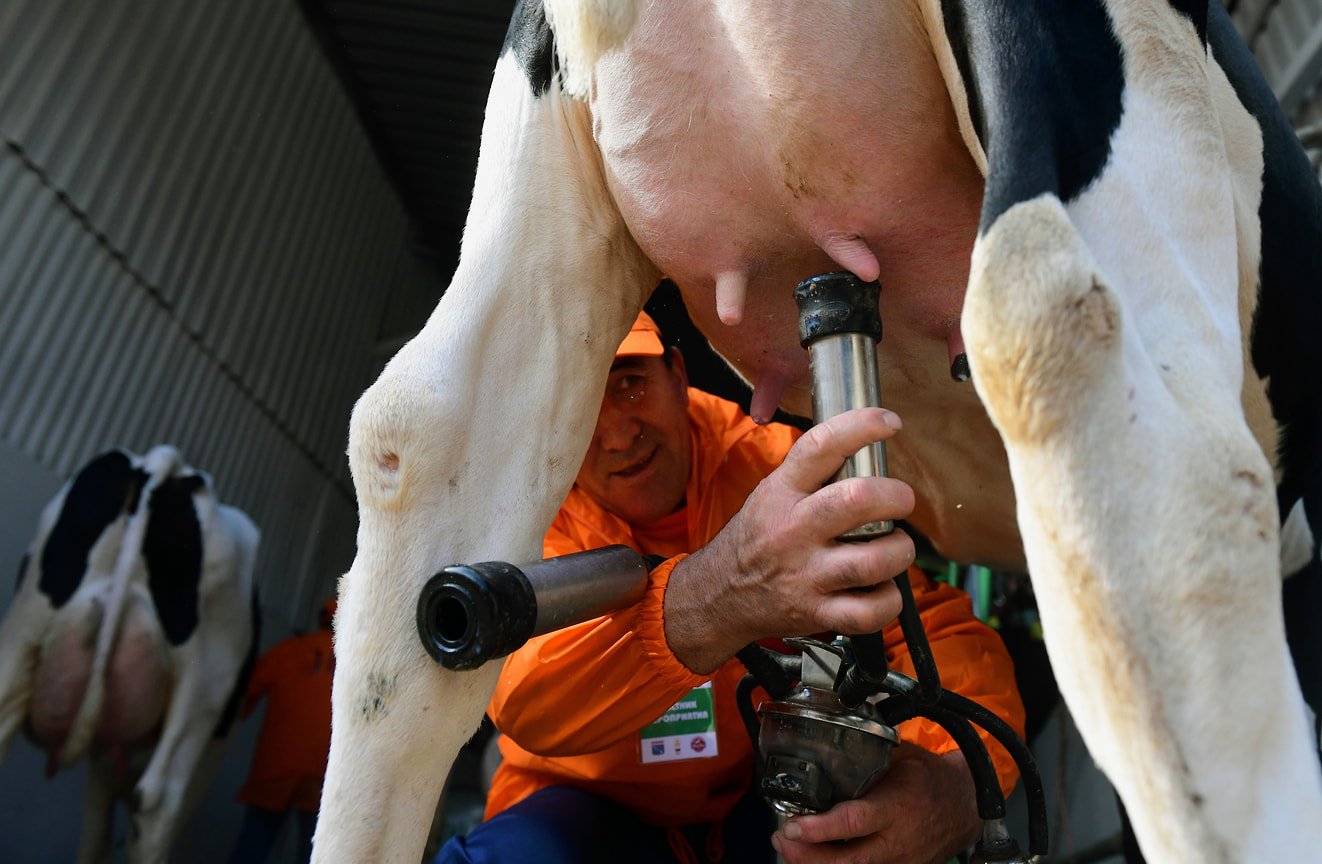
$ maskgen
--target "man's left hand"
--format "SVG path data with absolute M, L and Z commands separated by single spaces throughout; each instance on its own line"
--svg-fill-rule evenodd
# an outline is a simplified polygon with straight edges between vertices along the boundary
M 890 768 L 873 790 L 858 800 L 843 802 L 820 814 L 793 817 L 773 836 L 772 842 L 787 864 L 943 864 L 976 841 L 981 827 L 973 781 L 962 753 L 958 750 L 939 756 L 912 745 L 901 745 L 893 750 Z

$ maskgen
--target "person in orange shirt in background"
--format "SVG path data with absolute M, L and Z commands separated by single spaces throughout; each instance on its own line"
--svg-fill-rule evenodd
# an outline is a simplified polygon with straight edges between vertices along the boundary
M 915 674 L 895 618 L 901 605 L 892 578 L 907 569 L 945 686 L 983 704 L 1023 734 L 1024 713 L 1009 656 L 996 633 L 975 619 L 968 596 L 913 569 L 914 547 L 903 531 L 865 543 L 840 543 L 836 536 L 867 521 L 904 518 L 913 507 L 913 492 L 901 480 L 873 478 L 826 485 L 847 455 L 898 432 L 899 418 L 879 408 L 848 412 L 806 434 L 782 424 L 757 425 L 734 404 L 690 387 L 679 349 L 664 347 L 656 324 L 644 312 L 617 351 L 591 445 L 572 489 L 543 542 L 546 557 L 619 543 L 668 560 L 651 571 L 643 600 L 612 615 L 533 639 L 507 659 L 488 713 L 501 733 L 502 761 L 487 799 L 486 822 L 442 848 L 437 864 L 468 862 L 737 862 L 770 861 L 778 850 L 789 864 L 836 861 L 943 862 L 973 842 L 979 829 L 973 781 L 963 756 L 942 728 L 923 719 L 905 722 L 888 773 L 870 794 L 821 814 L 795 817 L 778 831 L 752 780 L 755 754 L 735 704 L 735 687 L 745 671 L 733 655 L 750 640 L 825 632 L 884 633 L 892 669 Z M 653 725 L 671 707 L 710 706 L 711 727 L 678 749 Z M 1019 776 L 1010 755 L 984 735 L 1007 795 Z
M 231 864 L 260 864 L 266 860 L 282 825 L 292 811 L 297 817 L 298 861 L 309 860 L 328 756 L 331 731 L 331 694 L 334 665 L 332 626 L 337 600 L 333 597 L 322 606 L 318 631 L 279 642 L 258 659 L 245 693 L 241 717 L 248 717 L 264 697 L 267 704 L 248 779 L 236 797 L 246 804 L 245 815 L 231 858 Z

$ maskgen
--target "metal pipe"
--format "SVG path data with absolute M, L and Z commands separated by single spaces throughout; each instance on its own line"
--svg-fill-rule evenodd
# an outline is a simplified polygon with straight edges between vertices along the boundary
M 617 545 L 516 565 L 498 561 L 448 567 L 431 577 L 423 587 L 417 604 L 417 626 L 425 649 L 443 667 L 458 670 L 474 669 L 490 660 L 507 655 L 533 637 L 595 618 L 641 600 L 646 589 L 648 568 L 642 556 L 627 546 Z
M 530 583 L 537 598 L 538 612 L 532 636 L 540 635 L 601 616 L 639 601 L 644 596 L 649 569 L 641 555 L 627 546 L 617 545 L 546 559 L 520 566 Z
M 876 345 L 882 334 L 878 306 L 880 286 L 877 282 L 865 283 L 849 272 L 830 272 L 800 282 L 793 293 L 799 312 L 798 326 L 801 345 L 808 350 L 812 383 L 814 422 L 821 423 L 845 411 L 866 407 L 881 407 Z M 874 441 L 847 459 L 834 479 L 888 476 L 884 444 Z M 840 536 L 847 540 L 868 540 L 891 533 L 894 524 L 889 520 L 866 523 Z
M 849 410 L 862 407 L 880 407 L 880 389 L 875 342 L 869 335 L 857 333 L 842 333 L 816 340 L 809 347 L 810 372 L 812 376 L 813 410 L 815 422 L 821 422 Z M 887 476 L 884 444 L 875 442 L 849 457 L 834 479 Z

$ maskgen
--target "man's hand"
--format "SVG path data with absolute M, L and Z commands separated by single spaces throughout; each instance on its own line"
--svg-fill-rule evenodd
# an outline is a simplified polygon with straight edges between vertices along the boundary
M 868 408 L 846 412 L 812 428 L 794 444 L 781 466 L 762 481 L 733 518 L 711 542 L 677 565 L 671 575 L 664 601 L 664 625 L 668 645 L 684 666 L 701 675 L 716 669 L 749 642 L 762 638 L 830 632 L 857 634 L 877 632 L 898 615 L 902 603 L 892 580 L 914 560 L 913 542 L 902 531 L 868 542 L 839 542 L 835 537 L 869 521 L 902 519 L 914 509 L 914 495 L 908 484 L 889 478 L 855 478 L 829 483 L 846 458 L 870 443 L 892 438 L 901 426 L 898 416 L 884 409 Z
M 772 838 L 772 844 L 788 864 L 943 864 L 976 841 L 980 828 L 973 781 L 962 753 L 958 750 L 939 756 L 912 745 L 902 745 L 893 751 L 891 766 L 876 788 L 859 800 L 842 802 L 823 814 L 792 817 Z

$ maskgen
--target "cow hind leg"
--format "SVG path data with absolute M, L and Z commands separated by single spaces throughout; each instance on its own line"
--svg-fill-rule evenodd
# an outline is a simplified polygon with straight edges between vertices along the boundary
M 130 864 L 165 863 L 176 835 L 212 781 L 228 739 L 214 737 L 229 688 L 225 682 L 234 682 L 242 654 L 235 645 L 217 643 L 207 646 L 208 634 L 198 633 L 187 645 L 175 650 L 174 665 L 180 672 L 165 716 L 160 738 L 132 794 L 132 811 L 135 829 L 129 844 Z
M 977 241 L 962 323 L 975 384 L 1007 447 L 1027 557 L 1042 612 L 1047 645 L 1064 694 L 1091 753 L 1121 793 L 1148 861 L 1302 861 L 1322 845 L 1321 830 L 1307 816 L 1322 804 L 1315 764 L 1293 757 L 1309 751 L 1303 706 L 1285 646 L 1280 603 L 1276 506 L 1271 469 L 1243 420 L 1237 382 L 1212 362 L 1191 362 L 1198 374 L 1180 375 L 1179 358 L 1210 342 L 1197 290 L 1168 305 L 1152 342 L 1152 311 L 1112 288 L 1058 199 L 1046 194 L 1008 209 Z
M 206 717 L 192 718 L 175 731 L 172 743 L 163 753 L 159 746 L 134 792 L 130 809 L 133 827 L 127 846 L 127 859 L 130 864 L 166 864 L 172 846 L 190 812 L 212 780 L 218 761 L 206 758 L 212 750 L 209 746 L 214 725 L 214 714 Z
M 40 659 L 40 648 L 42 637 L 54 616 L 54 611 L 45 597 L 39 594 L 35 585 L 35 576 L 29 572 L 19 593 L 0 627 L 0 764 L 4 761 L 14 737 L 26 718 L 31 704 L 34 675 Z
M 168 650 L 175 678 L 157 744 L 134 789 L 132 804 L 135 832 L 129 846 L 130 863 L 165 862 L 173 841 L 211 784 L 223 753 L 233 735 L 232 725 L 221 730 L 221 721 L 255 636 L 248 614 L 248 591 L 224 567 L 203 584 L 200 624 L 187 641 Z
M 1053 196 L 1045 195 L 1012 208 L 995 223 L 976 249 L 961 327 L 978 374 L 974 380 L 980 396 L 1005 438 L 1018 442 L 1055 440 L 1078 423 L 1080 409 L 1099 402 L 1098 386 L 1116 389 L 1121 379 L 1113 373 L 1121 337 L 1121 309 L 1115 294 L 1107 286 L 1059 201 Z M 1114 391 L 1105 398 L 1114 402 Z
M 25 640 L 9 640 L 0 635 L 0 764 L 4 761 L 14 737 L 21 727 L 26 716 L 31 697 L 32 678 L 39 656 L 39 644 Z
M 88 760 L 83 800 L 82 829 L 76 860 L 77 864 L 107 864 L 112 860 L 113 840 L 113 817 L 116 800 L 116 766 L 114 758 L 101 748 L 94 748 Z

